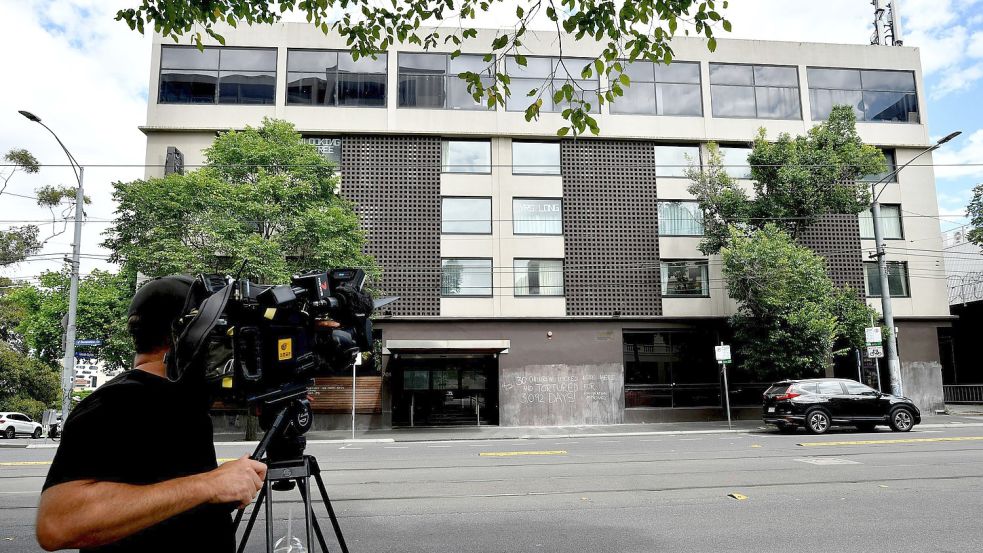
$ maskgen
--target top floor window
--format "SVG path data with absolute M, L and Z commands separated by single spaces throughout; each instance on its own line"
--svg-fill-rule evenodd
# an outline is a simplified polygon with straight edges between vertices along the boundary
M 483 110 L 488 109 L 486 105 L 475 101 L 467 89 L 467 81 L 461 78 L 459 74 L 468 72 L 480 75 L 483 83 L 490 86 L 494 69 L 494 62 L 485 62 L 482 55 L 464 54 L 452 59 L 449 54 L 423 53 L 400 53 L 398 57 L 398 107 L 469 110 Z
M 858 120 L 863 121 L 918 123 L 920 121 L 914 74 L 912 71 L 899 71 L 819 68 L 809 67 L 807 71 L 812 116 L 813 120 L 826 120 L 833 106 L 843 104 L 852 106 Z
M 573 97 L 591 104 L 591 112 L 595 113 L 599 112 L 597 93 L 599 89 L 599 81 L 596 74 L 590 79 L 577 79 L 582 69 L 591 60 L 575 58 L 527 57 L 525 66 L 519 65 L 512 56 L 506 59 L 506 73 L 510 79 L 510 100 L 505 108 L 509 111 L 523 111 L 538 98 L 543 102 L 539 112 L 560 112 L 574 105 L 564 99 L 558 103 L 554 102 L 554 93 L 568 83 L 572 84 L 574 91 Z M 529 96 L 532 90 L 537 91 Z
M 701 89 L 700 66 L 698 62 L 684 62 L 674 61 L 668 65 L 660 64 L 644 61 L 637 61 L 625 64 L 624 73 L 630 78 L 630 86 L 622 88 L 625 94 L 610 104 L 610 112 L 614 114 L 638 114 L 684 116 L 703 116 Z
M 712 112 L 714 117 L 777 119 L 802 119 L 797 68 L 790 66 L 743 65 L 710 63 L 710 76 Z
M 275 99 L 276 65 L 276 49 L 252 48 L 208 47 L 202 51 L 190 46 L 161 46 L 161 58 L 158 103 L 198 104 L 273 104 Z
M 308 105 L 382 107 L 386 106 L 387 54 L 379 54 L 376 58 L 364 57 L 355 60 L 349 51 L 310 50 L 290 49 L 287 58 L 287 94 L 286 101 L 288 105 Z

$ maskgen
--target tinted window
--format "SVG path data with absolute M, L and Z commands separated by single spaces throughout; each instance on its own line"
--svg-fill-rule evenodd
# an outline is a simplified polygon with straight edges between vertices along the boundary
M 853 395 L 860 395 L 876 393 L 873 389 L 867 386 L 857 382 L 848 381 L 844 383 L 848 394 Z
M 665 177 L 685 177 L 686 170 L 693 165 L 699 167 L 700 163 L 700 151 L 699 146 L 655 146 L 656 176 Z
M 817 120 L 826 119 L 834 105 L 846 104 L 852 106 L 859 120 L 876 121 L 920 122 L 914 75 L 912 71 L 898 71 L 843 69 L 807 68 L 812 108 L 812 119 Z
M 538 98 L 542 100 L 541 112 L 559 112 L 571 107 L 587 107 L 562 100 L 558 103 L 553 102 L 553 93 L 568 83 L 574 87 L 574 97 L 591 104 L 590 112 L 599 112 L 599 104 L 596 97 L 599 86 L 598 76 L 594 73 L 590 79 L 580 79 L 581 70 L 585 65 L 592 63 L 590 59 L 574 58 L 526 57 L 526 66 L 519 65 L 512 56 L 506 59 L 506 73 L 510 79 L 510 99 L 505 107 L 509 111 L 523 111 Z M 529 96 L 532 90 L 537 91 Z
M 560 175 L 560 144 L 556 142 L 526 142 L 512 141 L 512 174 L 537 174 Z
M 564 295 L 563 286 L 563 261 L 554 259 L 514 259 L 514 295 L 519 296 L 560 296 Z
M 623 88 L 624 95 L 616 99 L 610 106 L 610 112 L 618 114 L 681 115 L 702 116 L 702 101 L 700 87 L 700 71 L 698 62 L 674 62 L 668 66 L 644 61 L 625 63 L 625 73 L 630 77 L 630 86 Z
M 662 294 L 666 296 L 691 296 L 702 297 L 709 296 L 708 269 L 708 263 L 704 260 L 688 260 L 684 261 L 667 261 L 661 262 L 661 272 Z
M 892 297 L 907 297 L 910 295 L 909 290 L 909 283 L 907 266 L 907 262 L 888 262 L 887 267 L 888 281 L 890 293 Z M 866 292 L 868 297 L 881 297 L 881 292 L 880 271 L 876 262 L 865 262 L 864 266 L 867 288 Z
M 823 381 L 818 383 L 818 393 L 821 395 L 842 395 L 843 391 L 839 382 L 837 381 Z
M 562 200 L 558 198 L 513 198 L 513 234 L 522 234 L 558 235 L 562 233 Z
M 379 54 L 376 58 L 364 57 L 355 60 L 349 51 L 306 50 L 290 49 L 288 53 L 287 70 L 287 105 L 310 105 L 380 107 L 386 106 L 386 82 L 387 54 Z
M 276 50 L 257 48 L 226 48 L 210 47 L 201 52 L 194 47 L 161 46 L 161 67 L 159 89 L 159 103 L 222 103 L 245 104 L 270 104 L 274 103 L 276 74 Z
M 491 173 L 491 141 L 469 141 L 445 140 L 442 144 L 442 172 L 449 173 Z
M 895 150 L 882 148 L 881 151 L 885 158 L 886 168 L 884 172 L 864 176 L 861 180 L 868 182 L 897 182 Z
M 492 296 L 492 259 L 471 259 L 451 258 L 441 260 L 441 296 Z
M 446 109 L 482 110 L 488 109 L 487 105 L 477 102 L 467 88 L 469 83 L 459 76 L 463 73 L 477 73 L 486 87 L 492 84 L 491 78 L 494 62 L 484 60 L 482 55 L 464 54 L 452 59 L 449 55 L 433 53 L 400 53 L 398 65 L 399 107 Z
M 797 68 L 789 66 L 770 66 L 723 64 L 710 64 L 711 99 L 714 117 L 729 117 L 780 119 L 801 119 L 801 109 Z
M 441 225 L 441 232 L 447 234 L 491 234 L 491 198 L 442 198 Z
M 816 383 L 811 382 L 809 383 L 797 383 L 792 387 L 792 391 L 801 394 L 816 394 L 818 390 L 818 387 Z

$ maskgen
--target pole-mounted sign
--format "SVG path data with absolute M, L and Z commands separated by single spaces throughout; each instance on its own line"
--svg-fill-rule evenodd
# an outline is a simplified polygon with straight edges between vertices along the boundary
M 732 428 L 731 416 L 729 400 L 729 390 L 726 367 L 726 364 L 731 362 L 731 353 L 730 346 L 722 344 L 714 347 L 716 360 L 720 363 L 724 386 L 724 396 L 728 423 L 728 427 Z

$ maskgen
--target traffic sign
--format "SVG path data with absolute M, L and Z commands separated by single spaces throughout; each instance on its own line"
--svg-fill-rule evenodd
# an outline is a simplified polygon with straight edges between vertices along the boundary
M 84 352 L 76 351 L 74 356 L 78 359 L 92 359 L 96 358 L 96 354 L 91 352 Z
M 882 346 L 878 345 L 876 346 L 867 346 L 867 358 L 884 358 L 884 350 Z
M 880 327 L 866 327 L 865 330 L 865 337 L 867 345 L 880 345 L 882 342 L 882 335 Z
M 715 356 L 717 361 L 723 363 L 727 363 L 731 362 L 731 351 L 729 345 L 722 345 L 720 346 L 715 346 Z
M 75 341 L 75 346 L 103 346 L 103 340 L 99 339 L 81 339 Z

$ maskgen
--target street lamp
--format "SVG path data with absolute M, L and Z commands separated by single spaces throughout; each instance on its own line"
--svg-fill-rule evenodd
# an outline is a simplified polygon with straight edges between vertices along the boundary
M 871 184 L 873 198 L 871 208 L 876 251 L 874 255 L 877 259 L 881 293 L 882 312 L 885 324 L 888 329 L 888 334 L 886 348 L 886 356 L 889 369 L 891 393 L 897 396 L 903 395 L 903 385 L 898 354 L 892 303 L 888 280 L 886 255 L 880 211 L 879 196 L 887 186 L 878 191 L 876 187 L 897 175 L 898 173 L 924 154 L 934 151 L 961 134 L 961 131 L 955 131 L 942 138 L 935 144 L 919 153 L 906 163 L 892 171 L 876 182 Z
M 76 160 L 53 130 L 43 123 L 40 118 L 28 111 L 19 110 L 20 114 L 31 121 L 39 124 L 52 134 L 67 156 L 78 183 L 76 195 L 73 250 L 71 261 L 71 273 L 68 310 L 65 341 L 65 355 L 63 361 L 62 388 L 63 395 L 62 402 L 62 422 L 66 421 L 70 407 L 74 380 L 74 366 L 76 331 L 76 322 L 78 299 L 80 249 L 84 197 L 83 186 L 83 177 L 84 169 Z

